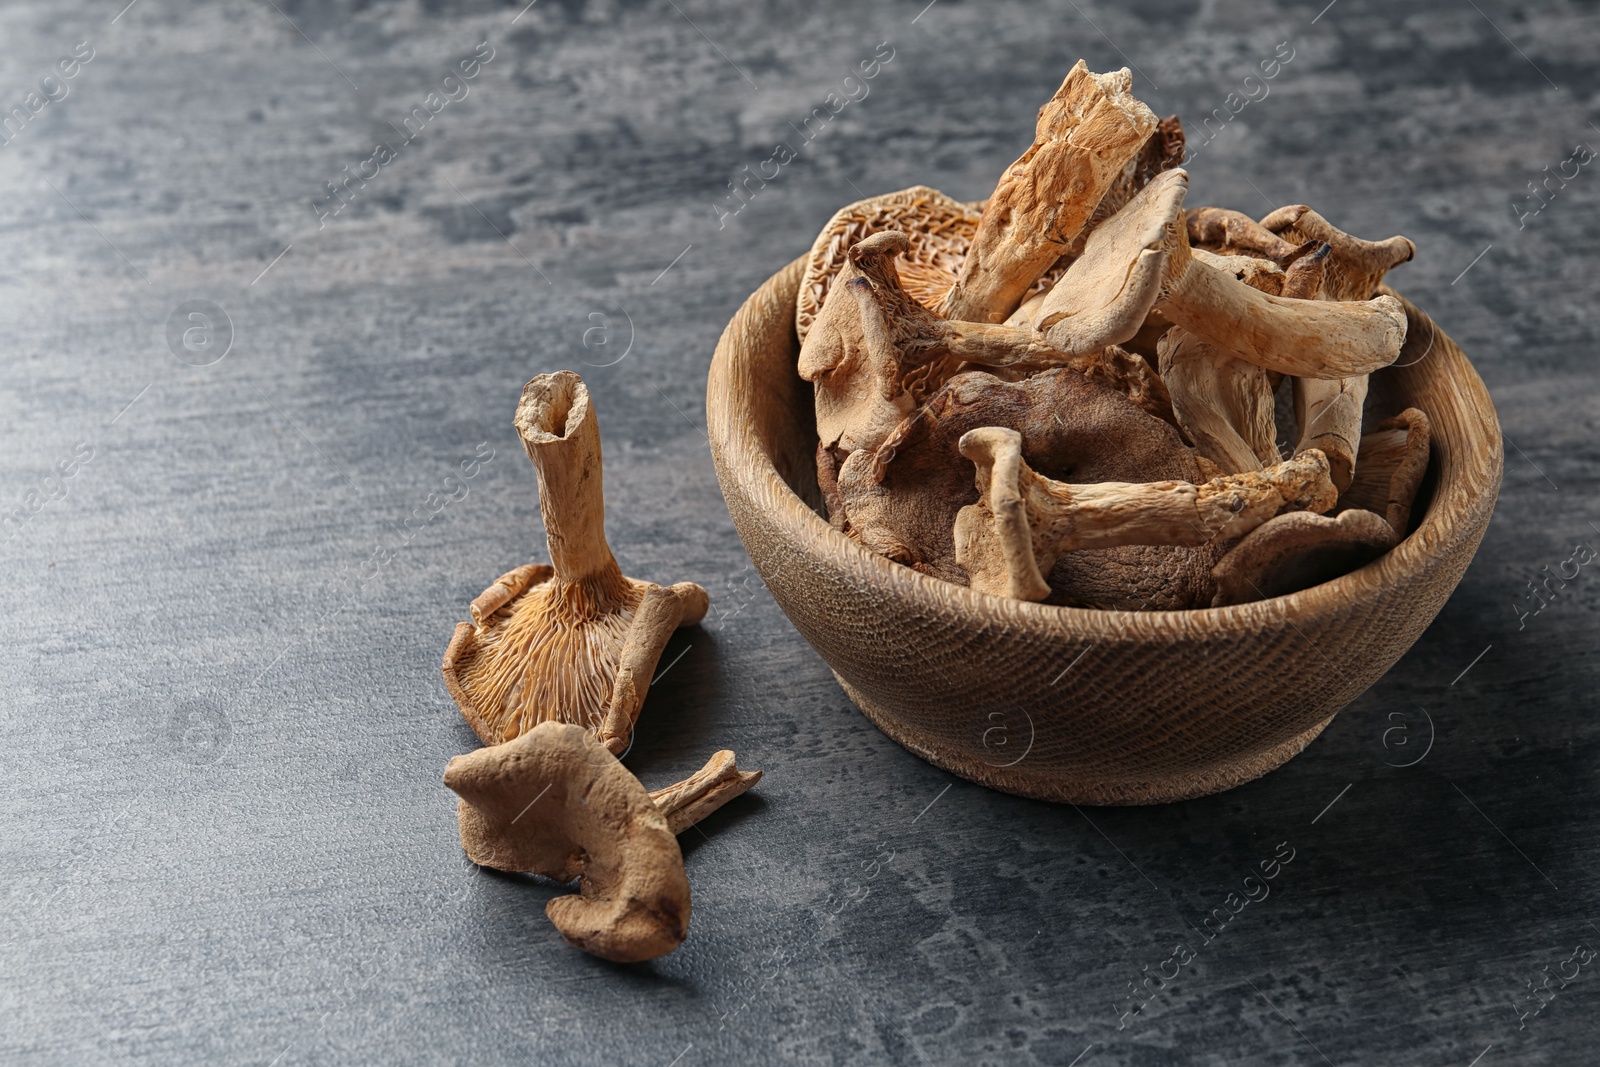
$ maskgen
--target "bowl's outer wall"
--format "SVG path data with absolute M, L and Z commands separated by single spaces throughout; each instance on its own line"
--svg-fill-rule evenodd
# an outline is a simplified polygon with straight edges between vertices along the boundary
M 762 285 L 737 312 L 717 345 L 708 381 L 707 411 L 714 465 L 732 518 L 753 563 L 786 615 L 832 668 L 854 702 L 888 735 L 937 766 L 996 789 L 1054 801 L 1095 804 L 1153 803 L 1212 793 L 1257 777 L 1294 755 L 1403 654 L 1435 617 L 1460 579 L 1487 527 L 1499 487 L 1503 457 L 1497 418 L 1484 385 L 1456 346 L 1411 304 L 1408 346 L 1395 366 L 1374 377 L 1373 393 L 1420 406 L 1432 419 L 1434 493 L 1422 520 L 1398 548 L 1356 572 L 1297 594 L 1229 608 L 1179 612 L 1114 612 L 1052 607 L 978 594 L 892 564 L 831 529 L 817 513 L 811 386 L 797 377 L 794 305 L 803 263 L 797 259 Z

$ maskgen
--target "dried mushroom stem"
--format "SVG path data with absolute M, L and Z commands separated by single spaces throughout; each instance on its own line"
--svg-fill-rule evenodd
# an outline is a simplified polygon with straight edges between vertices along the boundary
M 1292 382 L 1295 414 L 1300 433 L 1294 452 L 1299 454 L 1315 448 L 1325 454 L 1330 464 L 1332 482 L 1341 493 L 1350 487 L 1354 474 L 1359 446 L 1363 407 L 1368 389 L 1368 377 L 1362 376 L 1332 380 L 1296 378 Z
M 599 431 L 588 393 L 577 374 L 565 371 L 535 377 L 526 385 L 515 422 L 538 477 L 540 500 L 552 565 L 530 564 L 505 574 L 471 604 L 472 623 L 459 624 L 441 665 L 446 685 L 467 720 L 486 744 L 502 744 L 545 720 L 575 724 L 595 733 L 613 752 L 626 748 L 655 664 L 673 629 L 702 619 L 708 602 L 704 590 L 690 582 L 665 587 L 624 577 L 606 543 Z
M 1199 453 L 1225 473 L 1248 472 L 1278 461 L 1273 390 L 1266 370 L 1181 327 L 1172 327 L 1157 344 L 1160 375 L 1169 390 L 1178 424 Z
M 1044 577 L 1058 556 L 1076 550 L 1131 545 L 1197 545 L 1240 536 L 1286 510 L 1328 511 L 1336 501 L 1325 458 L 1314 452 L 1259 471 L 1224 476 L 1199 485 L 1183 482 L 1067 484 L 1034 473 L 1023 458 L 1021 434 L 993 426 L 967 432 L 960 441 L 960 452 L 975 463 L 979 502 L 961 509 L 954 534 L 958 561 L 968 572 L 972 589 L 1027 600 L 1042 600 L 1050 591 Z
M 1430 453 L 1431 424 L 1426 414 L 1418 408 L 1408 408 L 1396 416 L 1380 423 L 1374 431 L 1361 437 L 1358 450 L 1359 466 L 1352 482 L 1340 499 L 1339 506 L 1370 510 L 1385 518 L 1399 538 L 1408 533 L 1414 500 L 1426 473 Z
M 607 610 L 626 599 L 628 585 L 605 539 L 600 437 L 588 393 L 578 375 L 569 371 L 535 377 L 526 386 L 515 416 L 515 425 L 537 473 L 540 507 L 556 581 L 581 585 L 599 611 Z
M 562 882 L 580 877 L 580 893 L 553 898 L 546 906 L 547 915 L 568 942 L 590 954 L 618 962 L 639 962 L 671 953 L 686 938 L 692 900 L 681 853 L 667 819 L 641 784 L 603 747 L 578 726 L 546 722 L 508 742 L 453 758 L 445 770 L 444 783 L 459 795 L 458 813 L 462 846 L 474 863 L 499 870 L 536 873 Z
M 989 199 L 957 279 L 938 309 L 946 318 L 991 323 L 1002 322 L 1017 306 L 1026 292 L 1069 248 L 1127 164 L 1136 156 L 1159 125 L 1155 115 L 1131 93 L 1131 73 L 1126 69 L 1103 75 L 1091 74 L 1080 59 L 1052 98 L 1039 111 L 1034 144 L 1005 171 Z
M 650 792 L 649 796 L 666 818 L 669 829 L 675 834 L 682 832 L 711 814 L 755 785 L 762 776 L 761 770 L 741 771 L 737 766 L 735 754 L 729 750 L 722 750 L 715 753 L 706 764 L 687 779 L 661 789 Z

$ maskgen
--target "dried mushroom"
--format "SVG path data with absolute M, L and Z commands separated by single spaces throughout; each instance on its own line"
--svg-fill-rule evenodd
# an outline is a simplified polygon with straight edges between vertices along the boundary
M 1360 466 L 1352 483 L 1340 498 L 1340 506 L 1365 509 L 1383 516 L 1400 539 L 1409 532 L 1412 507 L 1426 472 L 1429 459 L 1431 427 L 1427 417 L 1420 409 L 1408 408 L 1397 416 L 1380 423 L 1374 431 L 1361 437 L 1359 446 Z
M 1399 300 L 1384 295 L 1363 301 L 1310 301 L 1268 295 L 1191 255 L 1181 203 L 1189 175 L 1177 168 L 1158 175 L 1118 215 L 1129 215 L 1128 228 L 1140 222 L 1163 226 L 1165 237 L 1160 248 L 1166 259 L 1161 295 L 1153 307 L 1171 322 L 1184 327 L 1269 370 L 1304 377 L 1335 378 L 1367 373 L 1390 364 L 1398 355 L 1406 334 L 1406 318 Z
M 1287 510 L 1328 511 L 1336 501 L 1325 458 L 1314 452 L 1262 470 L 1216 478 L 1199 485 L 1178 481 L 1069 484 L 1038 475 L 1022 457 L 1022 436 L 1010 428 L 988 427 L 967 432 L 960 440 L 961 453 L 975 464 L 979 501 L 960 510 L 955 526 L 956 555 L 975 590 L 1027 600 L 1043 600 L 1051 590 L 1044 578 L 1060 555 L 1081 550 L 1136 545 L 1201 545 L 1238 537 Z
M 1000 425 L 1020 432 L 1029 464 L 1057 478 L 1091 482 L 1135 480 L 1146 477 L 1193 481 L 1201 476 L 1194 456 L 1171 425 L 1140 410 L 1128 397 L 1069 368 L 1054 368 L 1012 384 L 980 371 L 958 374 L 875 450 L 853 453 L 838 473 L 839 502 L 848 534 L 873 551 L 931 576 L 966 585 L 967 573 L 955 558 L 954 523 L 961 508 L 977 500 L 970 463 L 960 455 L 959 440 L 969 429 Z M 1133 610 L 1144 606 L 1164 609 L 1203 606 L 1211 596 L 1209 570 L 1216 557 L 1205 549 L 1134 546 L 1075 553 L 1061 558 L 1049 577 L 1055 603 Z
M 1392 527 L 1381 517 L 1366 510 L 1347 510 L 1331 516 L 1301 512 L 1277 516 L 1244 537 L 1221 558 L 1212 572 L 1217 585 L 1211 607 L 1221 607 L 1284 595 L 1321 583 L 1365 565 L 1392 548 L 1398 539 Z M 1313 451 L 1289 462 L 1320 455 Z
M 486 744 L 500 744 L 545 721 L 572 723 L 591 731 L 614 753 L 626 749 L 656 664 L 675 627 L 696 624 L 707 612 L 708 596 L 700 586 L 687 582 L 665 587 L 623 576 L 605 540 L 600 441 L 596 416 L 581 378 L 569 370 L 534 377 L 524 389 L 515 423 L 537 472 L 541 512 L 553 566 L 527 565 L 504 575 L 472 603 L 473 623 L 459 623 L 442 667 L 448 689 L 470 725 Z
M 979 207 L 959 202 L 927 186 L 917 186 L 850 204 L 836 212 L 822 230 L 808 255 L 797 303 L 796 325 L 798 337 L 803 344 L 838 275 L 846 264 L 849 249 L 872 234 L 887 230 L 899 230 L 912 236 L 911 247 L 900 267 L 906 288 L 924 306 L 934 307 L 954 282 L 981 216 Z
M 686 937 L 690 916 L 690 891 L 679 846 L 666 818 L 634 776 L 585 730 L 577 726 L 546 720 L 507 742 L 453 758 L 444 773 L 445 784 L 459 795 L 458 811 L 462 846 L 474 863 L 499 870 L 537 874 L 562 882 L 580 878 L 580 893 L 550 899 L 545 912 L 568 942 L 588 953 L 621 963 L 648 960 L 673 952 Z
M 1081 59 L 1069 72 L 1054 96 L 1039 110 L 1034 143 L 1005 172 L 988 200 L 956 281 L 937 309 L 947 318 L 992 323 L 1002 322 L 1021 302 L 1025 293 L 1069 248 L 1117 179 L 1158 128 L 1156 116 L 1131 93 L 1131 73 L 1126 69 L 1102 75 L 1090 73 Z
M 1364 301 L 1374 296 L 1388 271 L 1415 258 L 1416 244 L 1401 235 L 1379 242 L 1373 242 L 1354 237 L 1332 226 L 1328 221 L 1305 205 L 1294 205 L 1277 209 L 1261 220 L 1261 227 L 1290 244 L 1316 243 L 1329 245 L 1331 252 L 1322 294 L 1324 299 L 1335 301 Z
M 1198 451 L 1224 473 L 1253 471 L 1278 460 L 1273 390 L 1266 370 L 1181 327 L 1171 327 L 1158 342 L 1159 373 L 1169 392 L 1179 426 Z

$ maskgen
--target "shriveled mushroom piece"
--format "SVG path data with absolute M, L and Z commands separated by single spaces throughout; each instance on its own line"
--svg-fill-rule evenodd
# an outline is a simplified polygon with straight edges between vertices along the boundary
M 876 449 L 894 427 L 964 363 L 1032 372 L 1055 366 L 1071 366 L 1119 387 L 1158 418 L 1172 419 L 1165 389 L 1143 360 L 1113 348 L 1110 343 L 1135 331 L 1155 293 L 1159 269 L 1149 275 L 1145 293 L 1129 300 L 1124 293 L 1108 292 L 1102 304 L 1061 331 L 1061 338 L 1025 327 L 946 320 L 923 306 L 902 287 L 895 261 L 909 246 L 909 238 L 900 231 L 883 231 L 855 244 L 848 252 L 849 263 L 834 282 L 832 298 L 825 303 L 799 353 L 799 376 L 814 383 L 817 426 L 821 449 L 839 462 L 858 449 Z M 820 477 L 827 484 L 829 455 L 819 457 Z M 1078 267 L 1077 263 L 1057 285 L 1065 284 Z M 1082 263 L 1094 255 L 1092 241 Z
M 1299 300 L 1266 294 L 1191 254 L 1181 206 L 1189 175 L 1180 168 L 1159 173 L 1119 214 L 1095 232 L 1097 236 L 1119 222 L 1114 252 L 1108 234 L 1104 262 L 1129 264 L 1130 285 L 1160 258 L 1164 262 L 1160 293 L 1151 310 L 1267 370 L 1304 377 L 1337 378 L 1367 373 L 1392 363 L 1404 341 L 1407 321 L 1400 301 L 1388 296 L 1345 302 Z M 1077 315 L 1087 302 L 1068 281 L 1090 256 L 1096 239 L 1092 237 L 1083 257 L 1052 291 L 1039 318 L 1039 327 L 1052 331 L 1051 299 L 1061 292 L 1062 311 Z
M 1202 545 L 1239 536 L 1287 510 L 1327 511 L 1336 501 L 1325 458 L 1314 452 L 1259 471 L 1223 476 L 1198 485 L 1186 482 L 1068 484 L 1039 475 L 1023 460 L 1021 435 L 1011 429 L 989 427 L 968 431 L 960 441 L 961 453 L 975 464 L 979 502 L 960 509 L 954 531 L 957 560 L 970 575 L 970 586 L 978 591 L 1027 600 L 1043 600 L 1051 591 L 1044 577 L 1059 556 L 1079 550 L 1130 545 Z
M 762 771 L 741 771 L 737 766 L 735 754 L 729 750 L 720 750 L 703 767 L 688 778 L 650 793 L 650 798 L 663 813 L 673 834 L 678 834 L 719 809 L 730 800 L 746 792 L 762 778 Z
M 1429 459 L 1431 424 L 1425 413 L 1416 408 L 1408 408 L 1396 416 L 1380 423 L 1374 431 L 1361 437 L 1358 455 L 1359 463 L 1354 480 L 1340 498 L 1340 507 L 1365 509 L 1383 516 L 1400 539 L 1409 532 L 1413 503 L 1425 475 Z
M 1387 271 L 1415 257 L 1415 244 L 1401 235 L 1377 243 L 1347 235 L 1305 205 L 1294 205 L 1276 210 L 1262 220 L 1262 228 L 1292 242 L 1316 242 L 1321 245 L 1316 258 L 1322 261 L 1322 277 L 1287 296 L 1334 301 L 1364 300 L 1376 293 Z M 1329 457 L 1336 485 L 1343 491 L 1352 484 L 1368 382 L 1364 374 L 1329 380 L 1298 378 L 1293 383 L 1294 406 L 1300 433 L 1295 452 L 1317 447 Z
M 798 339 L 804 343 L 831 290 L 848 262 L 848 251 L 859 242 L 881 231 L 898 230 L 910 236 L 909 246 L 899 267 L 906 290 L 923 306 L 934 308 L 954 282 L 979 222 L 981 205 L 963 204 L 928 186 L 916 186 L 852 203 L 836 212 L 818 235 L 808 255 L 797 302 L 796 321 Z
M 1159 124 L 1154 114 L 1131 93 L 1131 73 L 1126 69 L 1102 75 L 1089 72 L 1081 59 L 1069 72 L 1054 96 L 1039 111 L 1034 144 L 1005 171 L 988 201 L 956 281 L 937 310 L 947 318 L 989 323 L 1001 323 L 1016 308 L 1033 283 L 1067 251 L 1129 162 L 1141 151 Z
M 1414 257 L 1417 249 L 1412 241 L 1400 235 L 1378 242 L 1367 241 L 1345 233 L 1305 205 L 1292 205 L 1275 210 L 1261 220 L 1261 227 L 1293 246 L 1313 242 L 1329 245 L 1331 252 L 1322 289 L 1322 298 L 1334 301 L 1364 301 L 1374 296 L 1388 271 Z
M 1200 453 L 1225 473 L 1249 472 L 1278 461 L 1273 390 L 1266 370 L 1181 327 L 1171 327 L 1157 343 L 1160 377 L 1169 390 L 1178 423 Z
M 817 429 L 822 449 L 843 456 L 861 448 L 874 448 L 915 406 L 928 384 L 929 363 L 952 369 L 955 363 L 938 344 L 922 339 L 930 323 L 943 323 L 901 288 L 893 259 L 907 247 L 907 238 L 901 231 L 885 231 L 857 243 L 848 251 L 848 262 L 834 281 L 832 294 L 815 320 L 798 356 L 798 374 L 814 384 Z
M 978 499 L 970 466 L 959 452 L 959 440 L 969 429 L 1004 425 L 1022 434 L 1024 454 L 1034 468 L 1062 480 L 1093 482 L 1165 478 L 1192 482 L 1201 477 L 1196 458 L 1172 425 L 1140 410 L 1127 396 L 1069 368 L 1055 368 L 1012 383 L 982 372 L 961 372 L 873 451 L 850 455 L 839 472 L 838 489 L 850 536 L 874 552 L 926 574 L 963 585 L 968 577 L 955 555 L 954 524 L 961 507 Z M 1206 605 L 1211 595 L 1209 572 L 1217 555 L 1210 549 L 1140 545 L 1081 552 L 1062 557 L 1048 574 L 1053 603 L 1123 610 L 1147 608 L 1165 611 Z
M 1223 473 L 1245 472 L 1278 462 L 1274 396 L 1276 382 L 1271 372 L 1182 327 L 1173 326 L 1162 335 L 1156 346 L 1160 374 L 1170 393 L 1178 424 L 1201 454 Z M 1257 291 L 1296 298 L 1314 295 L 1320 286 L 1327 247 L 1316 253 L 1303 246 L 1286 253 L 1287 271 L 1266 260 L 1242 255 L 1216 255 L 1202 251 L 1193 252 L 1196 260 L 1229 273 Z M 1339 461 L 1329 452 L 1336 486 L 1342 487 Z M 1302 443 L 1307 447 L 1320 447 L 1321 437 Z M 1329 384 L 1337 391 L 1339 380 Z
M 675 950 L 687 935 L 692 904 L 680 848 L 666 818 L 634 776 L 580 726 L 545 721 L 508 742 L 452 758 L 444 774 L 445 784 L 459 795 L 458 812 L 462 845 L 474 863 L 499 870 L 534 873 L 563 882 L 580 877 L 580 893 L 549 900 L 546 915 L 570 944 L 594 955 L 621 963 L 658 958 Z
M 1190 209 L 1186 212 L 1186 227 L 1192 248 L 1203 249 L 1226 257 L 1243 256 L 1264 259 L 1284 268 L 1300 251 L 1300 247 L 1278 235 L 1247 215 L 1233 210 L 1207 206 Z
M 1381 517 L 1367 510 L 1351 509 L 1332 515 L 1294 513 L 1277 516 L 1245 536 L 1220 559 L 1212 572 L 1217 585 L 1211 606 L 1218 607 L 1246 603 L 1299 591 L 1340 576 L 1379 557 L 1397 543 L 1396 531 Z M 1311 451 L 1291 462 L 1318 454 Z
M 709 606 L 706 591 L 689 582 L 666 586 L 624 577 L 605 540 L 600 441 L 596 416 L 583 380 L 569 370 L 534 377 L 525 388 L 514 421 L 537 472 L 541 512 L 553 566 L 527 565 L 502 576 L 472 604 L 473 623 L 459 623 L 442 663 L 446 685 L 470 725 L 487 745 L 503 743 L 546 721 L 570 723 L 591 731 L 613 753 L 626 749 L 659 656 L 676 626 L 698 623 Z

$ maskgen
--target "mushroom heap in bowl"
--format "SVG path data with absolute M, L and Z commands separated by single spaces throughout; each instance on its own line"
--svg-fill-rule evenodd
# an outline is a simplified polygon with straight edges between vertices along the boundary
M 1172 610 L 1241 604 L 1318 584 L 1381 556 L 1406 536 L 1429 454 L 1430 422 L 1421 410 L 1368 411 L 1368 375 L 1394 363 L 1407 339 L 1407 311 L 1396 297 L 1380 291 L 1387 270 L 1412 258 L 1416 246 L 1403 236 L 1375 242 L 1347 235 L 1304 204 L 1279 208 L 1260 220 L 1215 207 L 1185 208 L 1184 137 L 1177 117 L 1160 120 L 1132 94 L 1129 71 L 1095 75 L 1080 61 L 1040 111 L 1034 144 L 1003 173 L 988 201 L 968 205 L 921 186 L 850 204 L 829 220 L 807 258 L 796 308 L 800 376 L 815 386 L 818 480 L 832 526 L 887 559 L 977 591 L 1028 601 L 1090 608 Z

